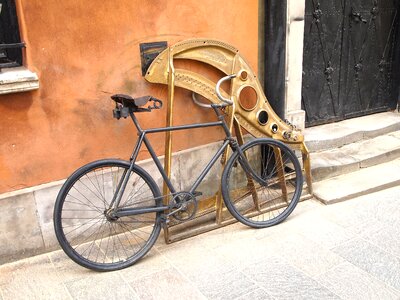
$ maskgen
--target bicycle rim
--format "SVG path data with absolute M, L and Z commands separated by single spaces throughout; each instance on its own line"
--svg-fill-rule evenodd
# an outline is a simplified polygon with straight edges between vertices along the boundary
M 160 232 L 160 213 L 152 213 L 123 217 L 117 219 L 111 218 L 107 212 L 116 189 L 123 175 L 129 168 L 129 162 L 117 160 L 104 160 L 91 163 L 77 170 L 66 182 L 60 192 L 56 202 L 54 216 L 54 223 L 57 237 L 63 249 L 69 257 L 82 266 L 99 271 L 117 270 L 131 265 L 146 254 L 155 242 Z M 130 208 L 137 208 L 161 205 L 160 192 L 153 179 L 139 167 L 135 166 L 130 175 L 128 183 L 121 199 L 119 207 Z
M 242 150 L 256 176 L 252 176 L 243 166 L 237 152 L 232 155 L 227 164 L 222 177 L 222 191 L 225 203 L 231 214 L 241 222 L 251 227 L 262 228 L 278 224 L 288 217 L 297 204 L 301 195 L 303 181 L 301 168 L 297 158 L 293 152 L 285 145 L 278 141 L 270 139 L 256 139 L 242 146 Z

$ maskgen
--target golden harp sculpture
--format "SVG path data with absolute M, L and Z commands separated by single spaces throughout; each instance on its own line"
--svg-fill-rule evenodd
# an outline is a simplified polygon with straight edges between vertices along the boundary
M 213 103 L 220 103 L 215 91 L 216 83 L 200 74 L 184 69 L 175 68 L 174 64 L 175 60 L 188 60 L 197 61 L 213 67 L 228 75 L 236 73 L 236 77 L 232 79 L 229 93 L 222 91 L 224 97 L 233 100 L 234 104 L 227 111 L 231 129 L 235 131 L 239 143 L 243 143 L 243 136 L 241 127 L 255 137 L 269 137 L 280 140 L 301 151 L 305 176 L 309 193 L 312 195 L 312 185 L 309 153 L 304 141 L 304 136 L 296 127 L 280 119 L 273 110 L 265 96 L 256 76 L 238 50 L 232 46 L 221 41 L 205 39 L 190 39 L 178 43 L 167 48 L 156 57 L 146 72 L 145 79 L 150 82 L 168 85 L 167 126 L 173 126 L 173 107 L 175 86 L 189 90 L 204 97 Z M 166 243 L 203 232 L 225 225 L 222 215 L 223 206 L 220 193 L 211 200 L 213 209 L 216 213 L 214 225 L 200 227 L 175 239 L 171 238 L 168 228 L 164 230 Z M 170 177 L 171 167 L 172 143 L 172 132 L 166 132 L 165 171 Z M 167 188 L 164 184 L 164 195 L 167 196 Z

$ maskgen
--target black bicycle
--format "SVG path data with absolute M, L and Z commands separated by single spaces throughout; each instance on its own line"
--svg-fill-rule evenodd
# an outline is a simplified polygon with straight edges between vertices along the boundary
M 302 171 L 298 159 L 289 147 L 279 141 L 268 138 L 260 138 L 254 139 L 240 146 L 232 135 L 224 119 L 224 108 L 234 102 L 221 96 L 220 89 L 221 82 L 235 77 L 235 74 L 221 78 L 215 89 L 221 104 L 200 104 L 214 110 L 219 121 L 213 122 L 148 129 L 141 128 L 135 114 L 141 112 L 148 112 L 162 107 L 162 102 L 151 96 L 136 98 L 120 94 L 111 97 L 116 103 L 113 116 L 118 119 L 130 116 L 138 132 L 138 140 L 129 161 L 114 159 L 105 159 L 92 162 L 76 170 L 65 182 L 58 195 L 54 210 L 54 223 L 56 236 L 62 248 L 71 259 L 82 266 L 99 271 L 108 271 L 121 269 L 132 265 L 146 254 L 155 243 L 160 233 L 161 228 L 171 217 L 181 221 L 190 220 L 197 212 L 197 197 L 202 194 L 196 190 L 204 178 L 229 145 L 233 151 L 224 168 L 221 181 L 222 196 L 229 212 L 239 221 L 251 227 L 262 228 L 278 224 L 288 217 L 297 204 L 301 195 L 303 183 Z M 220 126 L 226 134 L 225 140 L 188 191 L 178 191 L 170 181 L 148 139 L 147 134 L 170 131 Z M 163 197 L 154 179 L 142 168 L 135 163 L 143 142 L 171 193 Z

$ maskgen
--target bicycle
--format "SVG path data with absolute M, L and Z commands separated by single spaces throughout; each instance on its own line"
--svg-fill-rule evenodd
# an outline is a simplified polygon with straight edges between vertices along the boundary
M 194 96 L 193 100 L 199 105 L 213 109 L 217 116 L 218 121 L 213 122 L 146 129 L 142 129 L 135 114 L 141 112 L 148 112 L 162 107 L 162 101 L 150 96 L 135 98 L 120 93 L 111 97 L 115 102 L 114 117 L 118 119 L 130 117 L 138 131 L 138 138 L 129 161 L 117 159 L 105 159 L 92 162 L 76 170 L 66 181 L 59 192 L 54 209 L 54 224 L 56 236 L 64 252 L 74 261 L 84 267 L 99 271 L 108 271 L 121 269 L 132 265 L 145 255 L 155 243 L 160 233 L 161 227 L 169 222 L 171 217 L 181 221 L 190 220 L 196 214 L 198 197 L 201 193 L 196 190 L 211 168 L 223 154 L 228 145 L 233 151 L 223 170 L 221 181 L 221 190 L 225 206 L 235 219 L 246 225 L 256 228 L 262 228 L 278 224 L 288 217 L 296 206 L 301 195 L 303 183 L 302 171 L 298 159 L 291 149 L 280 141 L 268 138 L 257 138 L 240 146 L 231 133 L 224 118 L 224 107 L 234 104 L 232 100 L 222 97 L 220 87 L 222 82 L 232 79 L 236 75 L 229 75 L 220 79 L 216 86 L 216 94 L 222 103 L 216 104 L 199 103 Z M 206 127 L 222 127 L 226 137 L 221 146 L 208 163 L 188 191 L 178 191 L 170 181 L 148 139 L 146 134 Z M 142 144 L 144 144 L 167 186 L 170 192 L 166 197 L 162 195 L 154 179 L 142 168 L 135 163 Z

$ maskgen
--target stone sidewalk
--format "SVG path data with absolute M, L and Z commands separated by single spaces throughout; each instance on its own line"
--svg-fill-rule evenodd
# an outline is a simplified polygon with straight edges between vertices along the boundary
M 87 270 L 70 261 L 63 252 L 59 251 L 0 266 L 0 300 L 19 299 L 231 299 L 400 299 L 400 186 L 390 189 L 326 207 L 313 199 L 300 203 L 292 215 L 283 223 L 274 227 L 260 230 L 250 229 L 238 223 L 189 239 L 166 246 L 161 236 L 156 245 L 146 257 L 134 266 L 117 272 L 99 273 Z

